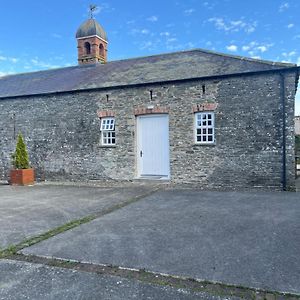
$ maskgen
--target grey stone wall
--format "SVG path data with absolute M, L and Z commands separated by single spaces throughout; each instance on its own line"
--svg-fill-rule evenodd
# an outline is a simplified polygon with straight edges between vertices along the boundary
M 266 74 L 213 80 L 151 86 L 76 93 L 0 100 L 0 179 L 7 180 L 10 166 L 10 156 L 15 147 L 14 132 L 14 113 L 16 132 L 22 132 L 26 140 L 32 165 L 36 170 L 38 180 L 132 180 L 136 178 L 135 131 L 135 122 L 134 109 L 152 104 L 168 107 L 170 124 L 170 150 L 171 182 L 194 184 L 200 188 L 219 189 L 240 189 L 257 187 L 280 189 L 282 178 L 282 120 L 279 75 Z M 192 111 L 193 105 L 200 104 L 206 101 L 218 103 L 216 114 L 216 144 L 208 146 L 194 145 L 194 115 Z M 295 184 L 294 173 L 294 114 L 295 74 L 287 74 L 285 81 L 286 86 L 287 150 L 287 172 L 289 189 L 294 189 Z M 115 147 L 102 147 L 100 143 L 100 124 L 96 110 L 114 110 L 116 119 L 116 133 L 117 143 Z M 153 90 L 153 100 L 150 99 L 149 90 Z M 203 95 L 202 85 L 206 85 L 206 91 Z

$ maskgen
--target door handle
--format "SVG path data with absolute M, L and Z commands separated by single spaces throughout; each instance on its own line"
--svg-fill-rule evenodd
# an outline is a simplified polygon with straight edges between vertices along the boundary
M 143 157 L 143 153 L 141 149 L 140 153 L 140 157 Z

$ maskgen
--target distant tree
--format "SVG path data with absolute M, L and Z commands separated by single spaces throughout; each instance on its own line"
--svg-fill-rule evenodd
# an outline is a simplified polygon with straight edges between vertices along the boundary
M 19 133 L 18 136 L 16 147 L 16 149 L 12 156 L 12 160 L 13 166 L 17 169 L 29 169 L 30 167 L 28 154 L 27 150 L 23 137 L 21 133 Z

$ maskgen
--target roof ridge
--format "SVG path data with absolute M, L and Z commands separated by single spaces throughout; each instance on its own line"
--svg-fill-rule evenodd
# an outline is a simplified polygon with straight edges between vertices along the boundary
M 278 62 L 269 60 L 260 59 L 252 58 L 245 56 L 229 54 L 215 51 L 203 49 L 201 48 L 196 48 L 195 51 L 199 51 L 205 53 L 221 56 L 226 57 L 242 60 L 253 62 L 276 66 L 297 66 L 297 64 L 291 63 Z
M 217 55 L 222 57 L 226 57 L 239 60 L 246 61 L 263 64 L 273 66 L 290 67 L 294 67 L 298 64 L 278 62 L 251 58 L 243 56 L 229 54 L 198 48 L 194 48 L 196 49 L 183 50 L 172 52 L 163 53 L 143 56 L 127 58 L 123 59 L 109 61 L 105 64 L 107 65 L 111 63 L 115 63 L 124 61 L 137 60 L 141 60 L 147 58 L 156 57 L 169 56 L 184 53 L 196 52 L 200 52 L 213 55 Z M 78 65 L 48 69 L 29 72 L 24 72 L 12 74 L 8 74 L 0 77 L 1 79 L 13 76 L 20 76 L 34 73 L 56 71 L 66 69 L 87 68 L 89 67 L 102 66 L 98 64 L 94 64 L 92 65 Z

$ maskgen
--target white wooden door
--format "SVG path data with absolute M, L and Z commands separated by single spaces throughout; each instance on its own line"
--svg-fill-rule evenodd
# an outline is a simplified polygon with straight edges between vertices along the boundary
M 137 117 L 137 154 L 138 176 L 169 178 L 170 173 L 169 150 L 169 116 L 166 114 L 162 114 L 158 115 L 149 115 Z

